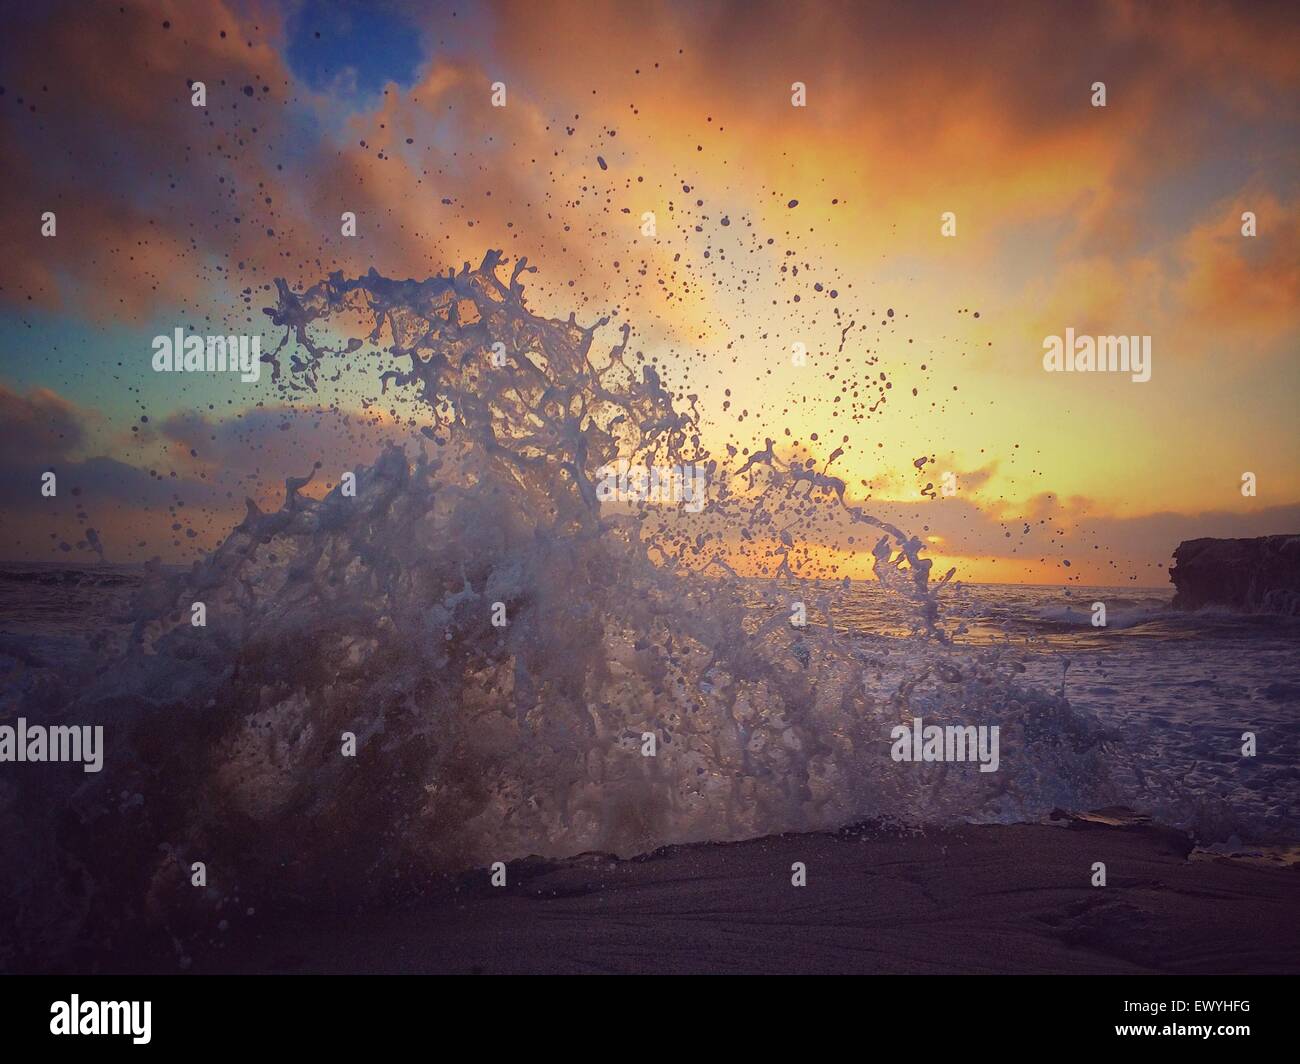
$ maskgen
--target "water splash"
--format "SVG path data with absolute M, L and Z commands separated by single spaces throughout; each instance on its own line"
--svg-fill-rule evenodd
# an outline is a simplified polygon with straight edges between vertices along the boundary
M 309 392 L 367 345 L 385 345 L 400 367 L 382 372 L 384 388 L 418 400 L 425 415 L 417 439 L 356 472 L 356 495 L 309 493 L 310 477 L 290 479 L 278 512 L 254 506 L 220 547 L 180 576 L 156 575 L 134 605 L 134 646 L 79 701 L 74 716 L 109 723 L 111 772 L 76 795 L 77 820 L 58 827 L 60 846 L 32 883 L 63 881 L 73 861 L 81 884 L 59 899 L 64 915 L 110 905 L 154 913 L 175 932 L 194 902 L 186 871 L 200 859 L 211 869 L 214 907 L 246 897 L 352 901 L 420 883 L 425 876 L 534 853 L 556 857 L 596 849 L 631 855 L 671 843 L 823 828 L 870 816 L 907 824 L 1032 818 L 1057 805 L 1080 809 L 1102 797 L 1101 730 L 1063 699 L 1027 686 L 1000 652 L 954 649 L 943 632 L 940 593 L 952 573 L 933 583 L 920 541 L 847 501 L 844 480 L 780 457 L 772 441 L 742 461 L 707 453 L 693 396 L 679 403 L 652 366 L 628 364 L 628 327 L 607 353 L 592 355 L 599 328 L 535 316 L 525 304 L 520 259 L 505 283 L 494 251 L 478 267 L 419 282 L 335 275 L 299 294 L 281 282 L 269 318 L 286 333 L 267 361 L 280 388 Z M 872 553 L 882 590 L 911 604 L 915 638 L 902 640 L 846 631 L 834 623 L 842 584 L 798 581 L 797 543 L 847 522 L 881 533 Z M 597 471 L 620 458 L 634 464 L 701 463 L 708 471 L 707 503 L 699 514 L 600 502 Z M 981 775 L 974 765 L 896 764 L 889 757 L 891 726 L 911 720 L 1001 726 L 1003 771 Z M 762 565 L 780 608 L 755 608 L 752 583 L 732 567 L 740 542 Z M 322 335 L 360 314 L 370 322 L 368 335 L 331 346 Z M 791 580 L 808 602 L 808 627 L 790 625 Z M 189 624 L 194 601 L 206 606 L 206 627 Z M 356 736 L 356 757 L 341 754 L 345 732 Z M 28 901 L 57 913 L 52 896 Z

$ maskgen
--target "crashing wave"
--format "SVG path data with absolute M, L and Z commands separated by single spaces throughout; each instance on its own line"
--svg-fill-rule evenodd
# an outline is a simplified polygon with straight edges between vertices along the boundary
M 282 508 L 268 514 L 254 506 L 220 547 L 180 576 L 157 573 L 135 602 L 133 647 L 60 713 L 108 728 L 108 769 L 58 802 L 34 785 L 15 797 L 8 812 L 30 814 L 19 834 L 56 837 L 17 887 L 25 925 L 72 944 L 84 922 L 103 936 L 139 917 L 181 934 L 257 899 L 351 901 L 416 887 L 428 876 L 529 854 L 638 853 L 666 844 L 825 828 L 872 816 L 903 825 L 1034 818 L 1056 806 L 1083 808 L 1103 798 L 1102 731 L 1061 697 L 1020 683 L 1013 658 L 951 646 L 941 626 L 940 591 L 919 541 L 850 503 L 842 479 L 780 457 L 772 442 L 747 456 L 712 457 L 702 445 L 694 396 L 675 398 L 651 365 L 629 363 L 627 326 L 608 353 L 592 355 L 598 328 L 536 316 L 525 306 L 521 259 L 504 282 L 495 251 L 479 267 L 418 282 L 335 275 L 300 294 L 278 282 L 279 303 L 265 312 L 286 335 L 265 359 L 282 389 L 313 390 L 334 365 L 382 343 L 400 367 L 382 372 L 383 386 L 420 401 L 425 417 L 417 439 L 394 443 L 356 476 L 355 493 L 309 494 L 310 477 L 288 480 Z M 788 604 L 796 544 L 847 523 L 873 530 L 876 579 L 917 618 L 910 640 L 850 632 L 834 623 L 842 582 L 807 581 L 808 626 L 792 627 Z M 889 729 L 912 719 L 1002 728 L 1002 771 L 982 775 L 974 765 L 893 763 Z M 598 471 L 618 460 L 647 466 L 698 463 L 708 471 L 707 501 L 698 515 L 646 503 L 603 504 Z M 736 575 L 738 548 L 779 593 L 780 609 L 755 608 L 751 575 Z M 322 337 L 360 313 L 370 333 L 331 348 Z M 189 869 L 202 860 L 210 887 L 192 890 Z M 205 604 L 206 626 L 190 624 L 192 603 Z

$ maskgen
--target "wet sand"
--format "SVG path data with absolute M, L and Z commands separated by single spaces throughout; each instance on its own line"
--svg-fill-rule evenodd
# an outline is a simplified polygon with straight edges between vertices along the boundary
M 1156 826 L 1071 818 L 1058 825 L 970 826 L 906 837 L 870 825 L 827 834 L 780 835 L 746 842 L 671 847 L 629 861 L 591 854 L 558 863 L 532 859 L 509 864 L 507 886 L 493 888 L 486 869 L 404 908 L 339 915 L 311 914 L 266 918 L 266 926 L 194 957 L 195 972 L 695 973 L 1294 973 L 1300 971 L 1300 868 L 1197 855 L 1185 835 Z M 1091 887 L 1093 862 L 1106 864 L 1107 886 Z M 807 886 L 791 885 L 793 862 L 807 866 Z

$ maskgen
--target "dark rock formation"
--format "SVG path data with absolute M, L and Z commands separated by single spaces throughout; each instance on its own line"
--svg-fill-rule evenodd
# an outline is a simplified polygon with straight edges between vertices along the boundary
M 1219 539 L 1207 538 L 1185 541 L 1174 552 L 1175 565 L 1169 571 L 1176 590 L 1174 606 L 1181 609 L 1195 609 L 1210 605 L 1224 605 L 1250 612 L 1275 613 L 1300 616 L 1300 533 L 1244 539 Z

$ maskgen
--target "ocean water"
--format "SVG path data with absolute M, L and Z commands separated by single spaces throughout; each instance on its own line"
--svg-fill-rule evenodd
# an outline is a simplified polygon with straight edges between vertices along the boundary
M 285 339 L 263 359 L 286 396 L 355 373 L 423 411 L 371 464 L 320 498 L 302 490 L 312 477 L 290 478 L 279 510 L 249 512 L 216 549 L 188 569 L 11 565 L 0 570 L 0 714 L 36 722 L 104 726 L 104 771 L 32 764 L 0 780 L 0 880 L 26 949 L 58 954 L 92 925 L 105 935 L 130 916 L 200 933 L 251 899 L 348 905 L 416 888 L 430 877 L 534 854 L 558 858 L 595 850 L 631 856 L 670 844 L 828 829 L 871 818 L 911 831 L 944 824 L 1036 821 L 1053 813 L 1124 805 L 1222 845 L 1300 840 L 1300 680 L 1295 619 L 1173 612 L 1163 591 L 962 586 L 952 571 L 936 576 L 921 540 L 854 503 L 827 460 L 766 447 L 706 450 L 692 392 L 666 385 L 654 364 L 629 348 L 628 328 L 602 353 L 594 326 L 536 316 L 525 305 L 522 258 L 506 280 L 492 252 L 478 269 L 417 281 L 335 275 L 300 293 L 281 283 L 267 315 Z M 998 771 L 964 762 L 896 761 L 891 732 L 914 722 L 998 731 Z M 605 497 L 603 471 L 618 463 L 663 470 L 704 470 L 696 506 Z M 874 563 L 872 580 L 846 580 L 804 545 L 819 543 L 863 553 Z M 201 859 L 218 879 L 209 898 L 190 889 L 188 870 Z M 1108 626 L 1092 627 L 1092 602 L 1106 604 Z
M 1300 841 L 1300 623 L 1296 618 L 1269 614 L 1244 614 L 1224 607 L 1187 611 L 1172 609 L 1173 589 L 955 584 L 944 599 L 943 615 L 954 633 L 953 645 L 998 648 L 1023 666 L 1025 680 L 1065 698 L 1073 709 L 1099 723 L 1108 732 L 1106 761 L 1112 799 L 1174 826 L 1191 829 L 1206 843 L 1242 840 Z M 860 637 L 900 638 L 909 630 L 908 606 L 864 585 L 851 595 L 835 620 Z M 1093 626 L 1093 604 L 1105 604 L 1106 626 Z M 1246 732 L 1255 735 L 1255 756 L 1242 756 Z
M 1280 616 L 1240 614 L 1227 609 L 1173 610 L 1172 590 L 951 583 L 941 609 L 954 648 L 994 649 L 1023 670 L 1024 681 L 1061 696 L 1105 731 L 1107 787 L 1096 796 L 1196 832 L 1204 842 L 1300 842 L 1300 619 Z M 44 671 L 91 668 L 107 648 L 126 648 L 132 628 L 131 606 L 146 580 L 143 566 L 69 566 L 59 563 L 7 563 L 0 566 L 0 687 L 10 716 L 22 688 Z M 885 664 L 874 688 L 886 693 L 917 658 L 911 604 L 868 583 L 856 582 L 845 591 L 837 582 L 740 580 L 746 603 L 758 614 L 786 613 L 791 603 L 839 593 L 832 620 L 844 639 Z M 953 820 L 1013 819 L 981 809 L 954 810 Z M 826 625 L 827 615 L 811 607 L 807 633 Z M 1095 602 L 1106 604 L 1107 626 L 1092 625 Z M 1246 731 L 1256 736 L 1256 756 L 1241 755 Z M 1026 820 L 1047 809 L 1044 805 L 1022 811 Z M 890 812 L 870 807 L 862 815 Z

